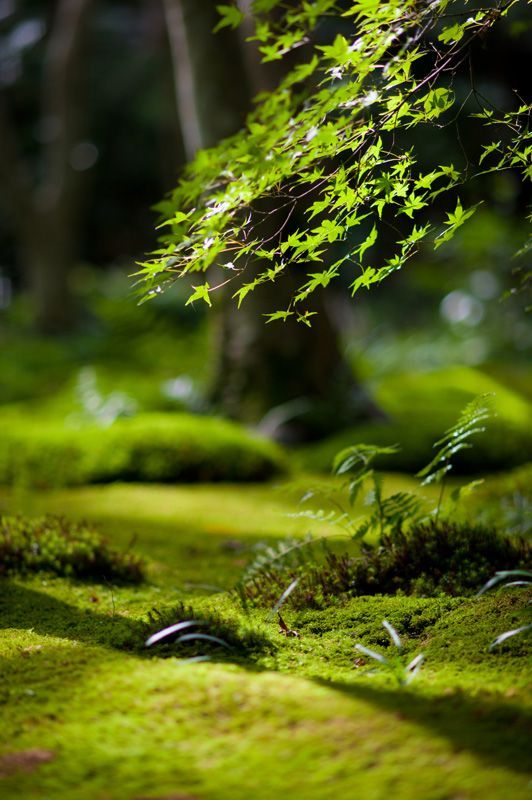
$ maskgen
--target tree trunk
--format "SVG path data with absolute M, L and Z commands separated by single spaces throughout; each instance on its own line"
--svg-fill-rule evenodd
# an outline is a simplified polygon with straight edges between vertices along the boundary
M 291 319 L 265 324 L 263 314 L 287 305 L 295 290 L 294 278 L 288 273 L 279 282 L 262 285 L 249 295 L 237 312 L 233 300 L 224 300 L 224 308 L 217 321 L 217 370 L 213 387 L 214 400 L 229 416 L 250 423 L 257 423 L 260 431 L 289 444 L 323 437 L 363 419 L 383 417 L 362 385 L 356 380 L 339 344 L 339 335 L 332 322 L 325 294 L 317 295 L 310 306 L 311 311 L 317 312 L 311 328 Z
M 216 8 L 218 0 L 165 0 L 166 17 L 174 63 L 176 92 L 183 129 L 189 140 L 187 151 L 192 157 L 195 150 L 214 146 L 222 139 L 235 133 L 242 125 L 250 105 L 250 91 L 237 31 L 225 27 L 214 35 L 213 31 L 220 18 Z
M 83 62 L 83 42 L 88 12 L 95 0 L 58 0 L 52 28 L 46 46 L 42 72 L 41 109 L 42 118 L 52 126 L 52 135 L 42 149 L 37 178 L 33 175 L 28 162 L 19 150 L 17 133 L 5 101 L 0 105 L 0 176 L 6 190 L 4 200 L 17 244 L 23 271 L 32 301 L 36 325 L 43 333 L 60 333 L 69 329 L 76 319 L 69 279 L 77 255 L 76 245 L 83 192 L 83 167 L 76 163 L 76 147 L 81 144 L 84 128 L 84 106 L 80 78 Z
M 71 290 L 70 279 L 75 255 L 68 229 L 63 226 L 56 212 L 49 213 L 35 213 L 32 229 L 27 234 L 21 248 L 21 256 L 25 264 L 26 282 L 30 288 L 35 326 L 41 333 L 53 335 L 63 333 L 73 328 L 76 318 L 75 299 Z

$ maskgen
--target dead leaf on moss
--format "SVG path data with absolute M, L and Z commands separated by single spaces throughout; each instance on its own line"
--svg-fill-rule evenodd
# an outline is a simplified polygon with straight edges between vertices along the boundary
M 287 626 L 280 613 L 278 611 L 279 627 L 279 632 L 283 635 L 287 637 L 295 637 L 300 638 L 300 634 L 296 631 L 291 629 Z
M 32 654 L 40 652 L 43 648 L 43 646 L 41 645 L 31 645 L 26 647 L 21 650 L 21 655 L 25 657 L 32 655 Z
M 54 759 L 55 755 L 54 751 L 38 748 L 11 753 L 0 756 L 0 778 L 5 778 L 17 772 L 31 773 L 44 764 L 49 762 Z

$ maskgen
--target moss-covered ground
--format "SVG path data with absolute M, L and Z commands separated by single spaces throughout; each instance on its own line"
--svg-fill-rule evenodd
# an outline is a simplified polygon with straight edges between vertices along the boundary
M 304 800 L 346 797 L 452 800 L 529 797 L 531 707 L 527 686 L 527 640 L 514 638 L 496 652 L 487 647 L 497 633 L 523 624 L 525 595 L 507 592 L 471 599 L 361 598 L 321 612 L 283 610 L 287 621 L 301 636 L 285 638 L 263 609 L 244 613 L 232 595 L 214 590 L 232 587 L 257 542 L 306 532 L 307 523 L 284 516 L 294 508 L 294 494 L 267 486 L 212 486 L 178 487 L 113 485 L 22 495 L 5 491 L 0 494 L 0 511 L 57 512 L 98 521 L 103 532 L 118 546 L 130 544 L 148 560 L 148 582 L 135 588 L 75 582 L 43 575 L 0 582 L 0 686 L 1 718 L 0 795 L 4 798 L 49 798 L 54 800 L 231 799 L 292 797 Z M 214 612 L 255 635 L 248 650 L 221 651 L 208 663 L 177 659 L 171 646 L 155 652 L 146 651 L 147 613 L 154 607 L 164 611 L 184 600 L 203 618 Z M 383 651 L 390 646 L 380 622 L 387 618 L 404 638 L 407 658 L 424 651 L 427 660 L 416 681 L 404 689 L 360 660 L 354 646 L 358 642 Z M 408 478 L 395 478 L 394 486 L 408 485 Z

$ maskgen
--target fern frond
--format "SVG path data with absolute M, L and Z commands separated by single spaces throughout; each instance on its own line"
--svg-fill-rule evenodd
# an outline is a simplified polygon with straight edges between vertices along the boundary
M 256 575 L 272 569 L 276 571 L 313 562 L 315 559 L 311 549 L 317 540 L 309 533 L 304 539 L 287 538 L 280 541 L 276 546 L 260 545 L 260 552 L 246 569 L 241 579 L 241 583 L 249 582 Z M 301 553 L 304 548 L 309 548 L 309 552 L 305 554 Z
M 414 494 L 407 492 L 398 492 L 385 499 L 382 504 L 382 511 L 385 521 L 392 527 L 398 527 L 408 520 L 413 521 L 419 518 L 423 508 L 423 500 Z
M 492 416 L 489 402 L 490 394 L 482 394 L 468 403 L 462 411 L 457 422 L 445 432 L 444 436 L 434 444 L 434 448 L 439 448 L 434 457 L 429 464 L 417 473 L 417 477 L 423 478 L 422 485 L 441 481 L 447 473 L 452 469 L 451 460 L 457 453 L 472 446 L 469 441 L 470 437 L 485 430 L 484 422 Z
M 344 449 L 337 454 L 334 460 L 332 469 L 333 474 L 340 475 L 352 471 L 354 467 L 358 467 L 357 473 L 360 470 L 367 470 L 377 456 L 397 453 L 399 448 L 396 445 L 383 447 L 361 443 Z

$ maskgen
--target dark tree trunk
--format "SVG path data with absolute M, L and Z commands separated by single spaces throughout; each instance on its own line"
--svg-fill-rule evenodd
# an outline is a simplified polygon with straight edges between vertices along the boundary
M 76 318 L 75 301 L 71 289 L 70 278 L 75 257 L 70 231 L 64 227 L 59 213 L 54 208 L 48 213 L 34 213 L 32 230 L 27 233 L 21 248 L 21 256 L 25 264 L 26 282 L 30 289 L 35 323 L 39 331 L 46 334 L 60 334 L 72 328 Z
M 18 148 L 18 138 L 5 101 L 0 97 L 0 176 L 6 192 L 3 199 L 17 244 L 22 268 L 33 304 L 36 325 L 43 333 L 61 333 L 71 328 L 76 318 L 69 278 L 77 256 L 76 244 L 83 191 L 83 175 L 73 162 L 76 147 L 82 140 L 84 128 L 84 105 L 80 79 L 83 62 L 83 42 L 88 12 L 95 0 L 59 0 L 47 44 L 42 72 L 41 101 L 41 118 L 52 122 L 54 129 L 50 139 L 42 148 L 38 177 L 32 175 L 28 163 Z
M 164 0 L 169 34 L 173 56 L 177 99 L 188 154 L 191 159 L 197 149 L 212 147 L 222 139 L 235 133 L 242 125 L 250 105 L 250 90 L 238 35 L 233 29 L 224 28 L 214 35 L 213 31 L 220 17 L 216 9 L 217 0 Z
M 332 323 L 330 311 L 324 295 L 317 296 L 309 310 L 317 312 L 311 328 L 291 320 L 265 324 L 263 314 L 273 309 L 286 307 L 297 286 L 288 274 L 277 283 L 262 286 L 246 298 L 240 310 L 236 311 L 232 299 L 227 302 L 217 321 L 217 370 L 213 387 L 214 400 L 229 416 L 250 423 L 260 421 L 259 430 L 285 442 L 307 441 L 327 435 L 361 420 L 382 416 L 362 385 L 356 380 L 340 346 L 338 332 Z

